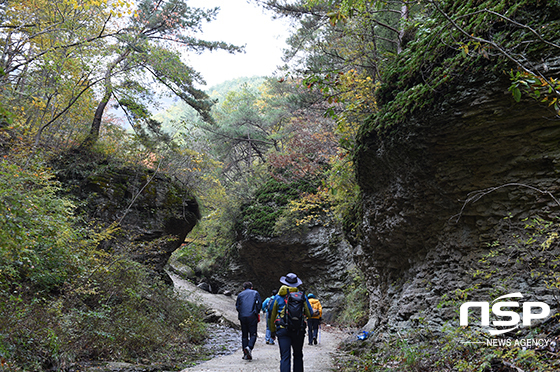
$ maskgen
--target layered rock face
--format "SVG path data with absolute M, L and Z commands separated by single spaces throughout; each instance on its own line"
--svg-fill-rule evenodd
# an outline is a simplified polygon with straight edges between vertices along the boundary
M 338 310 L 343 300 L 344 290 L 352 265 L 350 245 L 343 237 L 339 229 L 320 226 L 316 226 L 303 234 L 292 234 L 275 238 L 253 237 L 240 240 L 236 247 L 236 256 L 232 258 L 224 271 L 214 274 L 212 278 L 212 287 L 220 291 L 229 290 L 235 293 L 240 292 L 242 283 L 250 280 L 263 298 L 270 296 L 272 289 L 277 289 L 282 285 L 279 281 L 280 277 L 291 272 L 296 273 L 303 281 L 302 289 L 309 293 L 315 293 L 323 305 L 323 316 L 328 322 Z
M 409 327 L 422 318 L 430 325 L 438 327 L 450 320 L 458 325 L 458 308 L 451 306 L 438 307 L 444 296 L 479 286 L 468 296 L 468 300 L 492 301 L 498 288 L 508 292 L 519 291 L 533 299 L 555 305 L 551 291 L 521 266 L 514 264 L 520 257 L 503 257 L 489 278 L 476 277 L 473 272 L 482 265 L 480 259 L 496 245 L 514 244 L 517 236 L 523 233 L 527 217 L 540 216 L 550 219 L 560 211 L 560 206 L 553 196 L 560 197 L 558 175 L 560 168 L 560 121 L 546 105 L 528 99 L 516 104 L 508 91 L 509 81 L 506 76 L 489 73 L 476 76 L 465 75 L 433 110 L 409 119 L 405 125 L 397 129 L 390 128 L 384 135 L 372 131 L 362 139 L 361 150 L 357 155 L 357 171 L 359 183 L 363 191 L 363 212 L 358 243 L 355 248 L 355 261 L 366 274 L 370 296 L 370 328 L 385 327 Z M 506 277 L 516 276 L 515 280 L 501 281 Z M 466 201 L 477 192 L 477 197 Z
M 97 162 L 94 155 L 82 154 L 76 150 L 58 162 L 62 164 L 59 177 L 69 190 L 80 200 L 85 200 L 83 209 L 90 219 L 98 221 L 106 226 L 116 223 L 119 228 L 113 239 L 102 243 L 102 247 L 115 254 L 124 253 L 133 259 L 148 266 L 170 282 L 164 268 L 170 256 L 184 241 L 186 236 L 196 224 L 200 216 L 198 204 L 195 199 L 180 183 L 146 168 L 109 165 L 102 160 Z

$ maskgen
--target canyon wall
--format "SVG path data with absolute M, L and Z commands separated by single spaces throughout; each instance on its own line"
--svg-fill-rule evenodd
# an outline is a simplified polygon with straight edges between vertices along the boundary
M 345 287 L 352 279 L 350 275 L 353 265 L 350 245 L 344 238 L 341 230 L 334 227 L 316 226 L 302 233 L 292 233 L 276 237 L 263 237 L 253 236 L 240 239 L 232 250 L 233 255 L 227 264 L 222 266 L 222 270 L 213 274 L 211 280 L 211 284 L 214 290 L 221 292 L 228 290 L 235 293 L 240 292 L 242 283 L 250 280 L 263 298 L 270 296 L 272 289 L 277 289 L 282 285 L 279 281 L 280 277 L 292 272 L 297 274 L 303 281 L 302 289 L 309 293 L 315 293 L 322 303 L 325 321 L 331 321 L 343 304 Z
M 366 275 L 370 297 L 370 329 L 409 327 L 422 323 L 441 328 L 448 320 L 458 325 L 458 306 L 444 306 L 445 299 L 454 294 L 465 293 L 464 300 L 492 301 L 497 293 L 522 292 L 528 298 L 557 305 L 554 291 L 546 286 L 541 279 L 532 277 L 530 263 L 522 264 L 528 257 L 519 257 L 519 250 L 511 249 L 528 230 L 528 221 L 537 216 L 552 222 L 560 210 L 556 197 L 560 197 L 560 120 L 547 105 L 530 99 L 515 102 L 508 89 L 511 83 L 506 75 L 489 70 L 485 73 L 467 74 L 454 80 L 454 86 L 429 109 L 411 116 L 404 124 L 381 131 L 373 130 L 362 136 L 356 159 L 358 180 L 363 193 L 361 218 L 354 246 L 354 259 Z M 485 262 L 483 258 L 499 246 L 505 247 L 505 253 L 494 259 L 491 275 L 475 275 L 476 271 L 484 269 Z M 550 248 L 549 254 L 558 254 L 558 245 L 555 241 Z M 558 59 L 547 62 L 557 70 L 560 63 Z

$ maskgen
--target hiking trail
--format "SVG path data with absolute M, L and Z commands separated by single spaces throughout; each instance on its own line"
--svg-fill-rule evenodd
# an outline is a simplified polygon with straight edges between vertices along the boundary
M 280 356 L 278 344 L 268 346 L 265 342 L 265 336 L 266 326 L 261 312 L 261 320 L 258 325 L 258 338 L 253 351 L 253 360 L 242 360 L 243 353 L 241 349 L 241 336 L 238 341 L 238 349 L 232 354 L 219 356 L 195 366 L 185 369 L 180 372 L 215 372 L 219 371 L 238 372 L 247 372 L 278 371 L 280 364 Z M 327 324 L 322 324 L 318 345 L 308 345 L 306 336 L 303 352 L 304 356 L 304 367 L 306 371 L 321 372 L 334 371 L 332 360 L 333 354 L 337 352 L 337 347 L 342 340 L 349 337 L 349 333 Z M 235 306 L 236 296 L 227 296 L 220 294 L 212 294 L 201 289 L 174 274 L 170 273 L 177 291 L 187 299 L 199 303 L 220 313 L 230 323 L 239 324 Z

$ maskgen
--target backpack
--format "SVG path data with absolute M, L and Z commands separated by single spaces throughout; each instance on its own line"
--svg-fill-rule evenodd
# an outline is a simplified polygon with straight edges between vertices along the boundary
M 293 331 L 301 331 L 305 329 L 306 325 L 304 319 L 304 307 L 306 300 L 304 292 L 291 292 L 286 295 L 285 300 L 284 315 L 283 320 L 285 325 L 288 330 Z
M 310 299 L 309 301 L 313 311 L 312 312 L 312 318 L 318 318 L 322 316 L 322 308 L 320 303 L 319 300 L 314 299 L 312 300 Z

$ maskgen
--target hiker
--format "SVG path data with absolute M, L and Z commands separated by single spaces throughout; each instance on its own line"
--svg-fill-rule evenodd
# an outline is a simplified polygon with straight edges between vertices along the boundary
M 270 297 L 267 298 L 263 301 L 262 310 L 265 314 L 266 326 L 266 331 L 265 338 L 266 344 L 269 344 L 274 345 L 275 343 L 271 336 L 271 333 L 269 325 L 269 320 L 272 309 L 273 301 L 274 297 L 278 292 L 278 290 L 274 289 L 273 289 Z
M 291 366 L 291 351 L 293 351 L 293 372 L 303 372 L 304 368 L 303 363 L 303 347 L 305 336 L 306 323 L 303 316 L 311 317 L 311 306 L 303 292 L 299 291 L 297 287 L 301 285 L 302 281 L 294 273 L 290 273 L 280 278 L 282 285 L 274 299 L 269 325 L 271 330 L 271 336 L 273 340 L 277 337 L 280 351 L 280 372 L 290 372 Z M 288 307 L 291 311 L 286 311 Z
M 308 320 L 308 333 L 309 345 L 313 345 L 313 344 L 317 345 L 317 340 L 318 336 L 319 326 L 322 320 L 322 307 L 320 302 L 313 293 L 309 293 L 307 297 L 312 308 L 312 316 Z
M 261 298 L 258 292 L 254 290 L 251 282 L 245 282 L 243 285 L 244 290 L 238 295 L 236 302 L 236 308 L 238 312 L 238 318 L 241 324 L 243 356 L 243 360 L 252 360 L 252 351 L 256 342 L 257 336 L 257 327 L 259 320 L 259 314 L 261 310 Z

